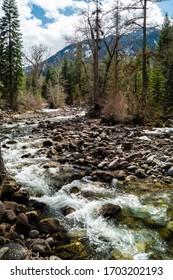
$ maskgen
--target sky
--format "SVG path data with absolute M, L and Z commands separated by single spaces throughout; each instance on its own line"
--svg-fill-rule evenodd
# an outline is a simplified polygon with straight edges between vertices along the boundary
M 51 54 L 53 54 L 65 47 L 66 44 L 65 37 L 74 34 L 74 28 L 79 17 L 79 10 L 86 7 L 86 0 L 16 0 L 20 16 L 20 20 L 21 32 L 23 36 L 23 42 L 24 52 L 28 52 L 32 45 L 37 45 L 42 44 L 46 45 L 49 49 Z M 151 20 L 156 21 L 160 24 L 162 24 L 164 15 L 167 11 L 169 17 L 173 18 L 173 0 L 168 0 L 162 2 L 158 4 L 152 4 L 151 15 Z M 109 8 L 111 4 L 115 0 L 103 0 L 102 10 L 110 9 Z M 128 2 L 133 2 L 129 0 L 124 0 L 123 3 Z M 0 0 L 0 8 L 2 5 L 3 0 Z M 0 17 L 2 14 L 1 7 L 0 9 Z

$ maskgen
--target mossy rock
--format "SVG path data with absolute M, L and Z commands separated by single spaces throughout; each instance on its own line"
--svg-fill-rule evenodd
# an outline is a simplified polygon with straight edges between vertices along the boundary
M 169 221 L 167 225 L 167 229 L 173 233 L 173 221 Z
M 166 228 L 160 228 L 162 229 L 158 229 L 160 230 L 158 231 L 162 239 L 167 241 L 171 239 L 172 239 L 172 234 L 170 230 Z
M 136 243 L 135 246 L 135 247 L 139 253 L 145 253 L 147 249 L 147 244 L 144 242 L 140 241 Z
M 62 259 L 71 260 L 80 260 L 87 259 L 88 255 L 83 244 L 80 242 L 77 242 L 68 244 L 60 246 L 59 246 L 56 248 L 54 248 L 55 254 Z
M 133 260 L 133 256 L 128 252 L 126 253 L 125 251 L 124 253 L 119 251 L 118 249 L 114 249 L 111 253 L 110 258 L 112 260 Z
M 49 234 L 59 232 L 57 231 L 62 231 L 63 229 L 63 228 L 60 224 L 60 222 L 56 219 L 51 217 L 49 218 L 50 217 L 42 219 L 39 223 L 40 232 L 43 233 Z

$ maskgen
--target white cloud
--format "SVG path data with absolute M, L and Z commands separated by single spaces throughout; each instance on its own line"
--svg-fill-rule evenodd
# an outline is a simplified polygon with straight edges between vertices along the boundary
M 50 48 L 52 54 L 63 48 L 65 45 L 65 41 L 64 36 L 69 35 L 73 33 L 73 27 L 78 20 L 78 15 L 74 14 L 70 16 L 63 15 L 61 11 L 68 7 L 79 8 L 86 7 L 86 1 L 69 0 L 17 0 L 18 8 L 20 16 L 21 24 L 21 31 L 23 35 L 23 45 L 26 52 L 32 45 L 41 43 L 44 44 Z M 52 20 L 52 22 L 45 25 L 43 25 L 41 20 L 32 15 L 32 5 L 34 4 L 42 8 L 45 12 L 46 17 Z M 160 25 L 163 20 L 160 10 L 156 4 L 152 4 L 152 6 L 150 9 L 150 13 L 152 16 L 149 21 L 157 21 Z M 111 5 L 116 1 L 112 0 L 104 0 L 103 3 L 102 9 L 106 11 L 110 9 Z M 128 0 L 124 0 L 122 4 L 133 2 Z M 0 7 L 2 4 L 3 0 L 0 0 Z M 1 9 L 0 14 L 1 16 Z

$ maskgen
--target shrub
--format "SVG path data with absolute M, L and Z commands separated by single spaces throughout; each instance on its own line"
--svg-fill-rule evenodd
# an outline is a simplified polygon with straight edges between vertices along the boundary
M 108 96 L 105 102 L 105 105 L 102 111 L 102 120 L 106 122 L 113 123 L 117 123 L 122 122 L 120 123 L 130 122 L 131 118 L 128 114 L 128 104 L 127 100 L 121 92 L 118 92 L 111 96 Z
M 26 93 L 21 94 L 19 100 L 19 110 L 30 110 L 35 111 L 43 108 L 44 101 L 42 97 L 39 95 L 34 95 L 28 92 L 24 92 Z

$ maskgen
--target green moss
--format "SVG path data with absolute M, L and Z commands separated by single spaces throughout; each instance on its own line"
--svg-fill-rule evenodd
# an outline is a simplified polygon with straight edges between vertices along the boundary
M 114 249 L 111 253 L 110 258 L 112 260 L 133 260 L 133 256 L 129 253 L 124 252 L 124 253 L 119 251 L 118 249 Z
M 62 259 L 73 260 L 79 260 L 86 259 L 88 255 L 83 244 L 80 242 L 74 242 L 76 243 L 65 244 L 67 245 L 58 246 L 55 248 L 54 249 L 55 254 Z

